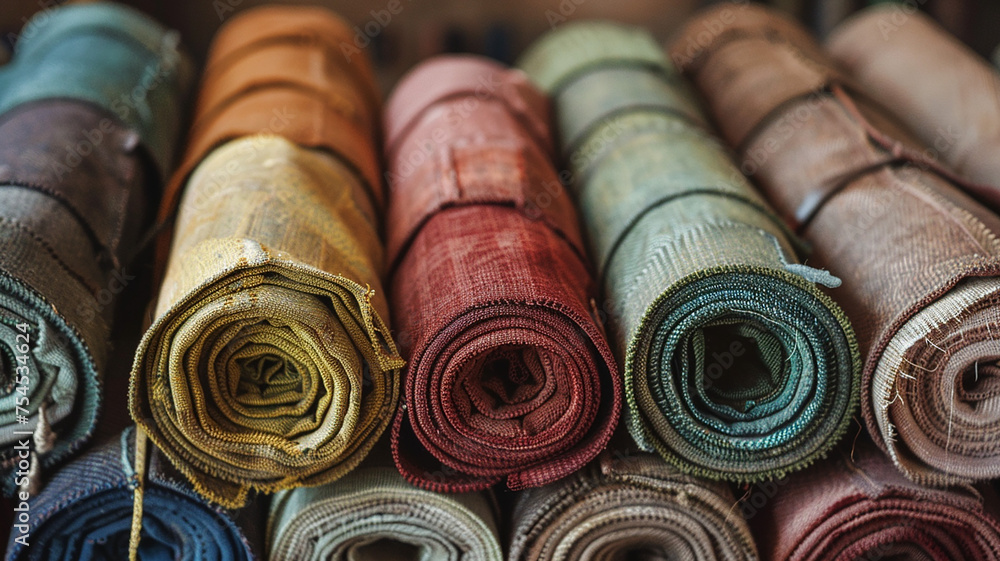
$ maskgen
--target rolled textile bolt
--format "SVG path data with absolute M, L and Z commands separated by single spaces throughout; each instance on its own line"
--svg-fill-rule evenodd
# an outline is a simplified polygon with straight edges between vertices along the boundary
M 813 244 L 813 264 L 827 266 L 845 282 L 836 295 L 856 328 L 864 361 L 861 381 L 862 411 L 868 430 L 904 473 L 917 482 L 935 486 L 1000 477 L 1000 455 L 997 358 L 1000 346 L 993 333 L 1000 332 L 996 307 L 1000 299 L 1000 219 L 961 191 L 962 179 L 935 161 L 923 157 L 921 145 L 882 108 L 858 92 L 857 86 L 830 62 L 812 38 L 794 22 L 764 8 L 752 7 L 726 26 L 698 57 L 686 59 L 684 70 L 701 91 L 728 143 L 788 224 Z M 709 10 L 691 22 L 679 42 L 716 12 Z
M 593 459 L 607 443 L 620 415 L 621 384 L 613 357 L 592 305 L 596 290 L 573 203 L 554 170 L 547 101 L 520 73 L 483 58 L 454 56 L 429 59 L 404 78 L 391 97 L 386 112 L 388 173 L 391 185 L 387 230 L 393 308 L 409 365 L 405 379 L 405 405 L 393 421 L 392 446 L 396 464 L 408 481 L 423 488 L 448 492 L 480 490 L 502 482 L 512 489 L 539 486 L 566 476 Z
M 172 251 L 152 324 L 140 343 L 132 375 L 131 414 L 177 468 L 191 480 L 198 492 L 227 507 L 244 505 L 250 490 L 271 492 L 303 485 L 316 485 L 335 480 L 357 466 L 390 422 L 399 398 L 399 370 L 403 365 L 383 318 L 389 315 L 381 285 L 382 247 L 376 230 L 378 223 L 359 176 L 339 158 L 324 151 L 305 149 L 280 136 L 254 136 L 231 141 L 213 151 L 192 174 L 181 202 Z M 228 177 L 222 189 L 214 181 L 221 175 Z
M 211 44 L 185 153 L 177 171 L 168 183 L 158 215 L 165 232 L 159 239 L 157 250 L 158 277 L 162 278 L 171 240 L 170 231 L 187 178 L 209 152 L 226 141 L 250 135 L 280 135 L 306 147 L 322 149 L 336 154 L 357 171 L 366 188 L 366 194 L 380 216 L 385 205 L 378 151 L 370 146 L 379 143 L 381 100 L 367 56 L 344 57 L 340 52 L 341 41 L 353 41 L 353 32 L 348 24 L 327 9 L 307 6 L 261 6 L 240 12 L 222 26 Z
M 857 407 L 859 358 L 854 334 L 841 309 L 814 283 L 839 284 L 829 273 L 800 264 L 788 230 L 738 170 L 727 153 L 711 135 L 695 102 L 652 38 L 641 30 L 603 22 L 567 24 L 543 37 L 522 59 L 519 65 L 553 97 L 568 180 L 573 186 L 602 281 L 611 339 L 625 368 L 626 424 L 641 449 L 655 451 L 684 472 L 711 478 L 745 482 L 777 478 L 822 458 L 846 430 Z
M 401 360 L 389 331 L 383 276 L 383 246 L 378 234 L 383 196 L 376 145 L 379 103 L 367 59 L 359 56 L 347 61 L 334 46 L 350 30 L 342 20 L 321 8 L 269 6 L 243 12 L 221 29 L 212 47 L 185 160 L 173 178 L 159 216 L 173 225 L 173 242 L 164 258 L 165 270 L 152 325 L 140 343 L 131 377 L 130 413 L 200 494 L 229 508 L 245 504 L 252 490 L 268 493 L 298 486 L 323 484 L 339 478 L 359 464 L 388 425 L 398 404 Z
M 725 484 L 685 475 L 656 455 L 637 451 L 621 439 L 617 439 L 595 462 L 566 479 L 540 488 L 525 490 L 517 494 L 511 514 L 510 561 L 592 561 L 616 559 L 671 559 L 749 561 L 759 559 L 750 530 L 739 511 L 732 507 L 736 500 Z
M 868 8 L 840 24 L 829 38 L 827 45 L 830 56 L 864 87 L 864 93 L 888 109 L 915 134 L 925 147 L 925 155 L 948 165 L 978 184 L 970 193 L 995 210 L 1000 209 L 1000 160 L 995 156 L 1000 148 L 1000 76 L 995 68 L 920 11 L 915 10 L 907 14 L 888 6 Z
M 749 521 L 764 559 L 779 561 L 832 561 L 836 559 L 936 559 L 944 561 L 980 560 L 989 561 L 1000 559 L 1000 532 L 996 495 L 989 489 L 967 488 L 935 489 L 918 485 L 902 476 L 885 455 L 863 434 L 851 449 L 839 451 L 827 461 L 790 476 L 779 492 L 770 495 Z
M 326 485 L 280 492 L 272 499 L 267 528 L 268 558 L 274 561 L 318 561 L 335 560 L 372 561 L 426 559 L 446 561 L 503 561 L 504 557 L 498 537 L 497 505 L 491 491 L 446 494 L 420 489 L 405 481 L 396 469 L 388 452 L 388 442 L 382 441 L 360 467 L 340 480 Z
M 16 56 L 0 70 L 0 379 L 0 476 L 5 491 L 12 492 L 20 462 L 14 446 L 39 429 L 49 433 L 39 441 L 52 444 L 35 449 L 34 480 L 79 448 L 92 436 L 102 404 L 102 379 L 107 366 L 109 341 L 117 299 L 139 272 L 131 260 L 139 252 L 172 161 L 182 108 L 191 80 L 190 62 L 178 51 L 177 34 L 132 9 L 117 4 L 95 3 L 54 8 L 30 20 L 20 35 Z
M 27 531 L 22 533 L 16 526 L 11 534 L 6 556 L 7 561 L 98 561 L 108 559 L 128 559 L 129 533 L 133 504 L 133 457 L 135 453 L 134 427 L 115 438 L 67 464 L 56 473 L 41 494 L 17 506 L 28 513 Z M 148 468 L 144 476 L 144 503 L 140 559 L 168 558 L 195 561 L 250 561 L 263 558 L 261 509 L 255 505 L 236 512 L 223 510 L 201 498 L 163 456 L 154 450 L 149 456 Z

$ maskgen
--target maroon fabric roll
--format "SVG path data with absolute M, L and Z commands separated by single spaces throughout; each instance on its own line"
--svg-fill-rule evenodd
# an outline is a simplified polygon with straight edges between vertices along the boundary
M 947 490 L 926 488 L 907 480 L 867 438 L 862 437 L 854 448 L 783 480 L 771 493 L 764 487 L 748 495 L 750 499 L 741 510 L 748 516 L 763 559 L 778 561 L 846 561 L 865 560 L 989 561 L 1000 559 L 1000 525 L 996 517 L 996 500 L 991 490 L 968 487 Z
M 390 192 L 387 234 L 391 276 L 391 296 L 398 339 L 409 362 L 404 381 L 404 404 L 394 422 L 391 445 L 397 466 L 410 483 L 433 490 L 455 492 L 481 489 L 505 481 L 511 489 L 539 486 L 564 477 L 593 459 L 607 444 L 619 416 L 621 387 L 614 360 L 597 319 L 593 296 L 595 288 L 572 202 L 555 174 L 546 100 L 521 74 L 485 60 L 471 57 L 441 57 L 423 64 L 400 83 L 386 108 Z

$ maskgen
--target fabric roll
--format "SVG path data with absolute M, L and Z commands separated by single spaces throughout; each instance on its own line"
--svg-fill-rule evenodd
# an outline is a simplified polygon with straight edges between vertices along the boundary
M 270 492 L 301 485 L 316 485 L 335 480 L 358 464 L 390 422 L 398 401 L 400 359 L 383 318 L 389 317 L 380 282 L 382 247 L 376 231 L 377 222 L 358 175 L 336 155 L 302 148 L 279 136 L 256 136 L 229 142 L 211 153 L 191 176 L 181 205 L 170 260 L 155 311 L 156 319 L 141 341 L 132 375 L 131 413 L 200 493 L 225 506 L 242 506 L 250 489 Z
M 565 176 L 574 186 L 606 299 L 601 311 L 610 319 L 611 337 L 624 364 L 628 429 L 643 450 L 656 451 L 685 472 L 715 479 L 753 481 L 778 477 L 823 457 L 845 431 L 857 406 L 859 359 L 856 340 L 845 315 L 815 283 L 836 286 L 840 281 L 827 273 L 799 263 L 785 227 L 734 166 L 727 153 L 708 132 L 698 108 L 651 37 L 639 30 L 598 21 L 563 26 L 541 39 L 523 58 L 520 66 L 554 97 L 564 157 L 571 167 Z
M 886 457 L 863 437 L 850 453 L 844 452 L 806 471 L 792 475 L 754 514 L 751 524 L 763 557 L 776 561 L 830 561 L 844 559 L 932 559 L 937 561 L 994 560 L 1000 558 L 1000 524 L 997 519 L 996 500 L 993 492 L 974 488 L 945 490 L 922 487 L 904 478 Z
M 509 561 L 611 561 L 627 559 L 646 560 L 758 560 L 758 556 L 750 530 L 737 509 L 732 508 L 735 500 L 726 485 L 684 475 L 655 455 L 640 453 L 626 447 L 605 451 L 596 462 L 565 480 L 540 488 L 521 491 L 515 499 L 512 513 Z
M 380 442 L 379 447 L 385 446 L 384 457 L 370 458 L 356 470 L 339 481 L 321 486 L 280 492 L 273 498 L 267 530 L 268 558 L 272 561 L 500 561 L 504 559 L 498 538 L 495 501 L 489 491 L 446 495 L 418 488 L 406 482 L 392 464 L 387 442 Z
M 0 476 L 7 491 L 12 490 L 17 441 L 34 432 L 39 439 L 36 468 L 48 469 L 80 447 L 93 433 L 102 399 L 101 382 L 107 363 L 110 332 L 117 297 L 138 272 L 129 266 L 150 226 L 162 186 L 160 175 L 170 163 L 182 101 L 190 82 L 184 57 L 176 51 L 176 35 L 129 9 L 109 3 L 51 9 L 29 21 L 22 33 L 16 57 L 0 70 Z M 156 81 L 139 100 L 131 96 L 151 68 L 156 68 Z
M 391 291 L 397 332 L 410 364 L 405 377 L 404 404 L 393 423 L 392 446 L 397 466 L 409 482 L 428 489 L 450 492 L 478 490 L 503 482 L 511 489 L 539 486 L 566 476 L 593 459 L 607 443 L 620 415 L 621 384 L 613 357 L 595 315 L 593 282 L 575 211 L 554 170 L 546 100 L 520 73 L 478 57 L 439 57 L 420 66 L 401 82 L 387 105 L 387 149 L 392 187 L 387 222 L 387 249 L 392 269 Z
M 885 110 L 862 95 L 848 78 L 831 66 L 816 43 L 797 24 L 763 8 L 747 6 L 740 18 L 732 19 L 695 57 L 674 52 L 705 96 L 728 142 L 736 148 L 744 169 L 754 177 L 787 222 L 813 244 L 815 265 L 828 267 L 845 281 L 837 295 L 856 328 L 865 362 L 862 374 L 862 412 L 871 435 L 909 477 L 926 485 L 956 483 L 1000 477 L 1000 440 L 997 427 L 1000 419 L 1000 344 L 992 333 L 1000 333 L 996 308 L 999 297 L 1000 219 L 958 189 L 959 177 L 922 155 L 919 143 L 887 116 Z M 711 10 L 692 21 L 676 45 L 682 46 L 720 13 Z
M 376 170 L 375 127 L 378 105 L 367 60 L 357 57 L 350 63 L 330 45 L 347 26 L 328 12 L 318 8 L 268 7 L 246 12 L 226 25 L 213 45 L 185 160 L 174 177 L 160 217 L 174 216 L 174 235 L 152 325 L 140 344 L 132 374 L 130 411 L 136 421 L 204 496 L 231 508 L 244 504 L 251 489 L 267 492 L 334 481 L 359 463 L 390 422 L 398 403 L 400 358 L 387 326 L 388 308 L 382 286 L 384 251 L 378 235 L 382 186 Z M 173 207 L 182 183 L 186 183 L 177 212 Z
M 106 561 L 127 559 L 133 510 L 133 462 L 135 451 L 134 426 L 122 434 L 61 468 L 41 494 L 27 502 L 30 521 L 28 536 L 16 528 L 12 531 L 6 555 L 7 561 Z M 158 452 L 153 451 L 149 456 L 144 482 L 144 503 L 141 539 L 137 557 L 141 560 L 226 561 L 248 561 L 262 558 L 260 511 L 254 507 L 238 511 L 227 511 L 206 503 Z M 17 537 L 24 537 L 25 545 Z
M 828 41 L 828 49 L 833 59 L 850 73 L 873 99 L 889 109 L 912 131 L 926 147 L 925 155 L 942 161 L 982 186 L 971 192 L 995 209 L 1000 209 L 1000 160 L 995 156 L 1000 149 L 1000 74 L 985 60 L 920 11 L 905 15 L 888 6 L 869 8 L 842 23 Z
M 323 149 L 338 155 L 359 174 L 366 188 L 366 195 L 380 211 L 385 207 L 378 151 L 369 147 L 379 139 L 381 101 L 369 60 L 363 56 L 344 56 L 341 45 L 353 43 L 354 32 L 348 24 L 326 9 L 306 6 L 262 6 L 240 12 L 220 28 L 211 45 L 184 158 L 169 183 L 160 209 L 159 220 L 164 225 L 172 224 L 187 178 L 210 151 L 227 141 L 245 136 L 259 134 L 283 136 L 305 147 Z M 158 263 L 165 263 L 170 249 L 170 235 L 162 235 L 158 248 Z

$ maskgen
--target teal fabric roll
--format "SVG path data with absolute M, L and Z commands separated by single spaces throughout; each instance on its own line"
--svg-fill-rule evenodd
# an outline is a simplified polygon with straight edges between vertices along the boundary
M 41 11 L 28 21 L 18 36 L 12 61 L 0 69 L 0 114 L 25 103 L 49 99 L 70 99 L 89 102 L 116 116 L 126 127 L 136 131 L 158 167 L 162 177 L 169 173 L 174 157 L 175 145 L 184 121 L 183 108 L 178 99 L 178 92 L 186 90 L 194 77 L 191 62 L 179 49 L 180 37 L 176 31 L 168 30 L 150 18 L 126 6 L 108 2 L 69 5 Z
M 728 154 L 709 133 L 698 106 L 655 42 L 642 31 L 605 23 L 587 22 L 562 26 L 539 41 L 523 58 L 520 66 L 553 97 L 567 168 L 560 176 L 574 187 L 606 299 L 600 307 L 609 321 L 609 335 L 625 367 L 628 428 L 643 449 L 656 452 L 688 473 L 719 479 L 751 482 L 780 476 L 822 458 L 845 432 L 858 403 L 858 351 L 854 334 L 844 314 L 816 284 L 838 286 L 838 278 L 799 263 L 786 228 L 732 162 Z
M 13 61 L 0 68 L 0 479 L 4 488 L 39 485 L 45 472 L 81 447 L 93 434 L 102 400 L 101 379 L 106 366 L 116 299 L 139 274 L 129 261 L 141 250 L 141 241 L 149 230 L 180 127 L 184 97 L 191 82 L 190 67 L 177 49 L 177 35 L 129 8 L 112 4 L 94 3 L 44 10 L 28 23 L 20 36 Z M 31 458 L 24 457 L 17 446 L 33 440 Z

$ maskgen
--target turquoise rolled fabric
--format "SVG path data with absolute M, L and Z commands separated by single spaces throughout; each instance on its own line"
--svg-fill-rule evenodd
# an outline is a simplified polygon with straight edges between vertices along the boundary
M 136 131 L 164 177 L 169 173 L 184 118 L 182 105 L 178 101 L 178 92 L 186 90 L 194 78 L 191 62 L 179 49 L 180 37 L 176 31 L 166 29 L 154 20 L 131 8 L 110 1 L 69 5 L 41 11 L 28 21 L 18 36 L 12 60 L 0 69 L 0 114 L 25 103 L 51 99 L 69 99 L 89 102 L 113 114 L 128 128 Z
M 14 486 L 36 488 L 51 469 L 80 448 L 94 433 L 103 397 L 102 380 L 107 361 L 116 299 L 139 274 L 131 262 L 151 228 L 165 176 L 169 172 L 183 117 L 183 105 L 192 77 L 190 63 L 178 50 L 178 35 L 132 9 L 111 3 L 88 3 L 44 10 L 28 22 L 18 39 L 12 61 L 0 68 L 0 482 L 9 493 Z
M 836 287 L 840 279 L 801 263 L 789 231 L 735 165 L 726 149 L 713 137 L 697 103 L 656 42 L 642 30 L 600 21 L 567 24 L 541 38 L 523 57 L 519 66 L 552 97 L 566 169 L 560 176 L 575 192 L 605 297 L 599 306 L 608 321 L 609 337 L 625 369 L 626 425 L 643 451 L 655 451 L 688 474 L 748 483 L 777 478 L 820 460 L 845 433 L 858 404 L 859 359 L 856 338 L 846 316 L 817 284 Z

